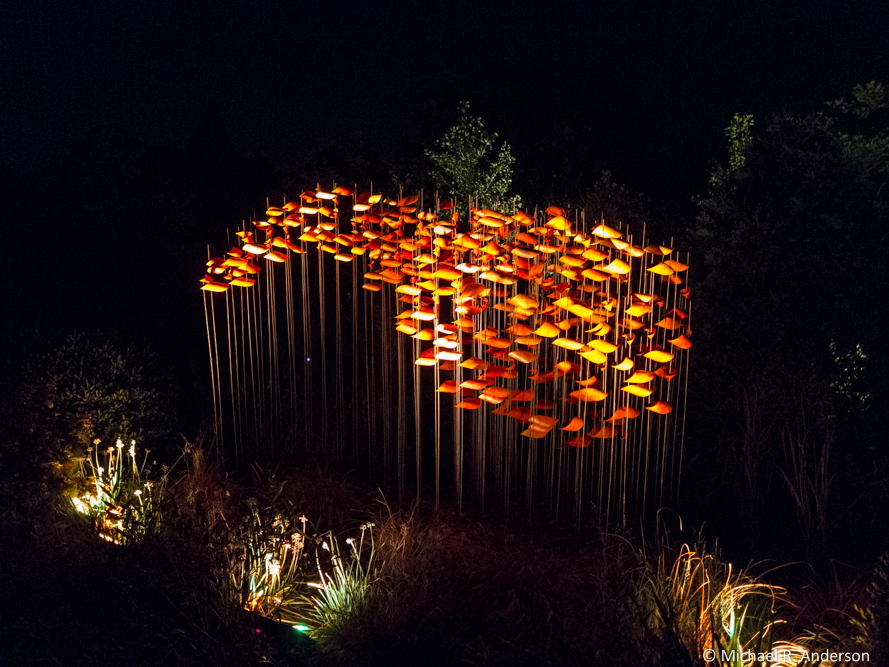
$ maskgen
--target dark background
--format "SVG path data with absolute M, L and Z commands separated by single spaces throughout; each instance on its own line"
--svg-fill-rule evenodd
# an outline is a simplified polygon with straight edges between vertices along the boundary
M 4 319 L 22 327 L 109 325 L 166 332 L 198 302 L 188 288 L 205 247 L 276 194 L 293 194 L 329 173 L 376 182 L 379 187 L 420 180 L 428 168 L 422 154 L 454 121 L 462 99 L 511 145 L 516 161 L 514 188 L 529 205 L 574 204 L 606 168 L 632 192 L 644 192 L 677 237 L 696 213 L 690 198 L 704 193 L 711 162 L 725 159 L 724 129 L 734 114 L 817 110 L 826 101 L 848 95 L 851 86 L 887 75 L 889 8 L 885 3 L 770 2 L 600 3 L 433 3 L 21 2 L 10 0 L 0 10 L 0 170 L 8 254 L 3 293 Z
M 453 114 L 456 102 L 464 99 L 513 145 L 523 169 L 571 145 L 591 164 L 611 166 L 620 180 L 668 190 L 665 181 L 704 168 L 688 160 L 713 155 L 730 115 L 815 107 L 887 72 L 886 3 L 779 2 L 461 3 L 379 3 L 91 2 L 9 2 L 2 7 L 0 150 L 7 168 L 24 172 L 47 168 L 96 124 L 110 123 L 150 144 L 181 148 L 188 145 L 209 103 L 216 103 L 237 153 L 265 155 L 277 168 L 292 168 L 311 152 L 358 134 L 386 152 L 428 141 Z
M 226 231 L 265 206 L 267 197 L 292 197 L 321 179 L 372 181 L 383 189 L 423 182 L 429 168 L 422 153 L 455 122 L 461 99 L 511 146 L 517 162 L 513 188 L 528 206 L 578 204 L 605 168 L 631 192 L 645 192 L 657 230 L 680 241 L 697 214 L 692 197 L 704 194 L 713 163 L 727 160 L 725 130 L 734 113 L 752 113 L 761 126 L 770 113 L 816 111 L 870 79 L 889 81 L 889 3 L 808 2 L 422 3 L 49 2 L 8 0 L 0 6 L 0 216 L 5 234 L 4 277 L 0 293 L 4 387 L 12 385 L 20 360 L 73 329 L 113 331 L 145 342 L 157 353 L 180 407 L 183 431 L 194 430 L 206 414 L 209 396 L 201 299 L 197 284 L 208 249 L 215 255 L 226 249 Z

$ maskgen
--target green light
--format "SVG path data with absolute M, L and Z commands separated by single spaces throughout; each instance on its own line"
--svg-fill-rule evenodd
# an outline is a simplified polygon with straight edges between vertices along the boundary
M 293 628 L 299 631 L 304 633 L 310 630 L 311 629 L 307 626 L 300 624 L 298 625 L 294 625 Z

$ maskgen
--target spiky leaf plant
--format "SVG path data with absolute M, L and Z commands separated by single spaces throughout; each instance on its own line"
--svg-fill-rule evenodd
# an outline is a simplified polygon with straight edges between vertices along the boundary
M 350 538 L 346 539 L 349 549 L 345 555 L 341 552 L 337 539 L 331 532 L 316 539 L 317 548 L 315 558 L 319 581 L 307 584 L 316 590 L 312 595 L 303 597 L 298 620 L 310 629 L 311 633 L 317 635 L 336 628 L 351 616 L 359 613 L 369 601 L 379 577 L 375 561 L 375 548 L 373 534 L 374 523 L 361 524 L 359 539 Z
M 247 499 L 248 512 L 229 534 L 223 549 L 226 572 L 225 587 L 229 598 L 239 606 L 269 618 L 286 622 L 296 622 L 300 616 L 295 610 L 305 590 L 305 583 L 309 575 L 305 552 L 307 519 L 304 515 L 296 518 L 294 512 L 277 508 L 274 502 L 267 506 L 261 506 L 255 498 Z
M 70 499 L 77 512 L 90 518 L 100 537 L 116 544 L 125 544 L 140 540 L 156 524 L 157 516 L 154 502 L 152 483 L 147 478 L 147 452 L 140 465 L 137 460 L 135 439 L 126 449 L 122 440 L 118 438 L 114 447 L 100 448 L 101 441 L 97 438 L 87 450 L 87 456 L 79 461 L 79 492 Z
M 685 665 L 714 664 L 724 667 L 802 667 L 805 655 L 816 650 L 822 639 L 814 635 L 790 639 L 781 638 L 779 629 L 785 623 L 779 614 L 786 592 L 784 588 L 763 582 L 746 569 L 737 569 L 700 545 L 682 544 L 677 550 L 663 543 L 656 559 L 649 569 L 648 586 L 654 629 L 661 636 L 667 660 Z

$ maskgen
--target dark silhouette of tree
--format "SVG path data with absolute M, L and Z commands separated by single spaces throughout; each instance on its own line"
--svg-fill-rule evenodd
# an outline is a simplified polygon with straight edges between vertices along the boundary
M 803 115 L 782 113 L 754 126 L 752 117 L 736 116 L 729 128 L 729 162 L 714 166 L 707 195 L 698 199 L 699 213 L 690 235 L 698 256 L 694 293 L 698 388 L 701 413 L 710 412 L 710 430 L 702 437 L 721 443 L 724 479 L 737 486 L 751 528 L 756 530 L 767 515 L 774 524 L 774 509 L 789 490 L 809 553 L 840 533 L 840 519 L 854 510 L 860 521 L 876 520 L 879 505 L 886 503 L 887 456 L 871 440 L 879 432 L 871 415 L 885 411 L 887 357 L 884 310 L 875 299 L 888 278 L 885 248 L 889 231 L 889 122 L 889 100 L 883 87 L 874 83 L 854 89 L 852 101 L 830 103 L 825 111 Z M 827 475 L 818 487 L 817 474 Z M 823 464 L 831 469 L 815 472 Z

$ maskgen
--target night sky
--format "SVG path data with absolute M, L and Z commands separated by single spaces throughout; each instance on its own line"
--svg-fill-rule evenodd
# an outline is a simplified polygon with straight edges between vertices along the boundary
M 511 144 L 518 158 L 535 158 L 546 152 L 553 133 L 577 132 L 592 139 L 591 151 L 620 167 L 623 182 L 644 181 L 620 155 L 632 151 L 636 162 L 646 154 L 664 170 L 690 145 L 718 146 L 733 112 L 767 113 L 784 109 L 807 110 L 846 94 L 857 84 L 889 74 L 888 3 L 806 2 L 555 2 L 467 3 L 429 2 L 328 3 L 154 2 L 69 2 L 5 0 L 0 9 L 0 153 L 8 170 L 33 170 L 43 167 L 100 120 L 131 131 L 146 142 L 174 146 L 186 144 L 209 103 L 216 104 L 239 152 L 267 156 L 276 167 L 285 168 L 338 137 L 360 136 L 378 140 L 382 147 L 427 141 L 429 132 L 454 117 L 456 102 L 464 98 Z

